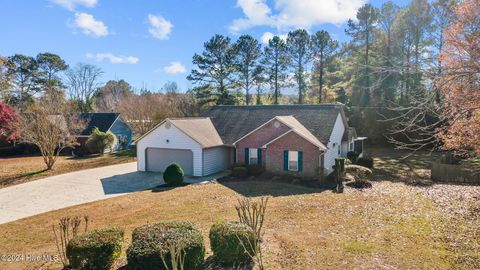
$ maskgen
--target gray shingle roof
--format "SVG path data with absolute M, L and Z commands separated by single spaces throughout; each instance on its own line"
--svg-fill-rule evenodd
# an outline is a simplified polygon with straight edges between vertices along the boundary
M 80 135 L 82 135 L 87 136 L 91 134 L 92 130 L 96 127 L 98 127 L 100 131 L 105 132 L 109 130 L 109 129 L 113 124 L 119 115 L 119 113 L 82 113 L 81 115 L 80 113 L 80 118 L 84 120 L 86 122 L 86 126 L 84 130 L 82 131 Z
M 206 109 L 200 116 L 210 117 L 217 131 L 225 144 L 231 144 L 248 133 L 276 116 L 293 116 L 325 145 L 328 143 L 332 131 L 337 117 L 343 110 L 342 105 L 330 104 L 323 104 L 319 105 L 268 105 L 246 106 L 213 106 Z

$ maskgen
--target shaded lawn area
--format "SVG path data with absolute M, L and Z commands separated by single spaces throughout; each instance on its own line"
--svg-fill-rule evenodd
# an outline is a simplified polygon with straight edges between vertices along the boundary
M 0 188 L 1 188 L 27 182 L 41 178 L 86 169 L 136 161 L 135 151 L 131 149 L 107 154 L 102 156 L 96 155 L 81 157 L 60 156 L 57 161 L 53 170 L 47 171 L 45 169 L 45 165 L 41 156 L 29 156 L 5 158 L 0 158 Z
M 264 245 L 266 269 L 448 269 L 454 266 L 453 254 L 447 248 L 443 231 L 435 230 L 441 220 L 435 206 L 429 198 L 421 194 L 420 189 L 399 183 L 375 182 L 372 189 L 360 191 L 346 187 L 344 194 L 336 194 L 329 190 L 322 190 L 282 183 L 243 180 L 224 183 L 215 183 L 200 185 L 192 185 L 171 189 L 141 192 L 55 211 L 6 224 L 0 226 L 0 254 L 57 254 L 51 227 L 62 216 L 89 215 L 91 221 L 90 228 L 118 225 L 126 230 L 123 250 L 120 264 L 125 261 L 125 251 L 131 240 L 132 229 L 149 222 L 173 220 L 192 221 L 202 232 L 210 255 L 208 236 L 210 226 L 217 220 L 236 220 L 235 204 L 240 196 L 254 197 L 264 195 L 270 196 L 265 225 Z M 0 262 L 0 269 L 56 269 L 60 269 L 60 263 L 22 262 Z
M 411 152 L 404 150 L 399 150 L 391 148 L 371 147 L 366 147 L 367 155 L 374 158 L 374 166 L 373 173 L 377 179 L 395 181 L 402 181 L 411 178 L 430 178 L 430 173 L 431 163 L 440 159 L 442 155 L 438 152 L 420 151 L 412 155 L 408 156 Z

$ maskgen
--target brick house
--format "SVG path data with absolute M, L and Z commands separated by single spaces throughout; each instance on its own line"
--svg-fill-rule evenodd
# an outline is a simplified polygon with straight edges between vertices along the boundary
M 354 128 L 348 126 L 342 104 L 323 104 L 321 105 L 271 105 L 249 106 L 215 106 L 207 108 L 199 117 L 175 119 L 167 119 L 141 137 L 136 141 L 138 169 L 142 171 L 162 171 L 173 162 L 179 163 L 184 169 L 187 175 L 203 176 L 224 170 L 236 163 L 261 165 L 266 171 L 276 174 L 288 174 L 308 178 L 313 178 L 332 173 L 335 157 L 346 156 L 347 152 L 361 149 L 363 152 L 363 141 L 366 137 L 358 137 Z

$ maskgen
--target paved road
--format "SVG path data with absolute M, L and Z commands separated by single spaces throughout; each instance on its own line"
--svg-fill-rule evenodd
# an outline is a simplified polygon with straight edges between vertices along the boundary
M 0 189 L 0 224 L 20 219 L 26 217 L 62 208 L 117 196 L 136 191 L 147 189 L 163 183 L 163 179 L 161 174 L 142 172 L 137 172 L 136 166 L 136 162 L 116 165 L 79 171 L 45 178 L 30 182 L 18 185 Z

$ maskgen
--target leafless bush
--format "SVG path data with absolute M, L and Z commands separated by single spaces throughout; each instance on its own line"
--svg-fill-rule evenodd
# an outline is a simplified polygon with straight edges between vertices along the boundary
M 66 248 L 70 240 L 78 234 L 82 223 L 82 218 L 77 216 L 75 217 L 63 217 L 59 219 L 59 223 L 56 225 L 52 225 L 52 229 L 55 237 L 55 241 L 59 255 L 61 261 L 64 267 L 66 267 L 70 264 L 66 255 Z M 88 230 L 89 217 L 84 215 L 83 219 L 85 224 L 84 233 Z
M 240 222 L 250 227 L 254 231 L 255 239 L 253 248 L 251 243 L 246 243 L 250 246 L 245 246 L 245 243 L 239 239 L 243 247 L 248 254 L 251 258 L 258 266 L 260 270 L 264 269 L 263 259 L 263 255 L 261 247 L 261 244 L 263 236 L 263 227 L 268 200 L 268 197 L 263 197 L 256 201 L 248 198 L 238 199 L 238 206 L 235 206 L 237 213 Z M 251 250 L 255 250 L 254 254 L 251 254 Z
M 186 252 L 184 251 L 186 246 L 182 243 L 184 242 L 172 240 L 167 242 L 166 248 L 168 252 L 162 252 L 160 255 L 163 263 L 166 269 L 169 270 L 184 270 Z M 169 267 L 169 263 L 167 257 L 166 259 L 168 253 L 170 254 L 170 261 L 171 269 Z

